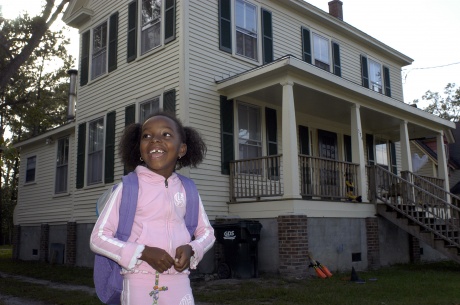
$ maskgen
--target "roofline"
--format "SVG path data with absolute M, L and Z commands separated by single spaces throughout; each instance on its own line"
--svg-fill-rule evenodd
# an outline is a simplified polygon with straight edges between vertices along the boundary
M 64 131 L 75 129 L 75 119 L 53 129 L 47 131 L 37 136 L 35 136 L 26 140 L 18 142 L 13 144 L 13 147 L 17 149 L 28 145 L 33 144 L 36 142 L 46 139 L 46 138 Z

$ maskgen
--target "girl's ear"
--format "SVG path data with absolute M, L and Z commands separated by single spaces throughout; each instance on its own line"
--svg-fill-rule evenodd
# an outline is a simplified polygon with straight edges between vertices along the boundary
M 187 152 L 187 145 L 184 143 L 182 143 L 180 148 L 179 151 L 179 156 L 182 158 Z

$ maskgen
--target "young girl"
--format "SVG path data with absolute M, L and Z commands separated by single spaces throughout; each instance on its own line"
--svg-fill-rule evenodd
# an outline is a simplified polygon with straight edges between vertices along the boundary
M 206 147 L 199 134 L 193 128 L 183 127 L 178 119 L 166 113 L 158 113 L 150 117 L 142 124 L 132 124 L 125 129 L 120 144 L 120 154 L 126 168 L 130 171 L 134 169 L 139 179 L 139 191 L 137 207 L 131 234 L 126 243 L 114 238 L 118 226 L 121 192 L 107 203 L 96 223 L 91 236 L 90 244 L 92 251 L 115 260 L 122 267 L 123 281 L 122 304 L 135 305 L 167 304 L 194 305 L 188 274 L 188 267 L 194 269 L 203 256 L 212 246 L 215 240 L 214 233 L 200 199 L 198 225 L 194 234 L 195 238 L 192 242 L 184 221 L 185 209 L 185 191 L 179 178 L 175 173 L 175 169 L 188 166 L 195 167 L 203 160 Z

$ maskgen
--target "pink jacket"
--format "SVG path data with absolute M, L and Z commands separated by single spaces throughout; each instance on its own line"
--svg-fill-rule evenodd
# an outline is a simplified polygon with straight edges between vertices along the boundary
M 182 245 L 190 244 L 194 251 L 194 255 L 191 259 L 190 267 L 194 270 L 203 256 L 213 245 L 215 240 L 214 231 L 209 222 L 200 197 L 198 226 L 195 232 L 195 238 L 192 242 L 184 220 L 186 202 L 185 191 L 180 180 L 175 173 L 165 181 L 164 177 L 155 173 L 143 166 L 138 166 L 135 170 L 139 179 L 139 192 L 136 213 L 131 235 L 126 243 L 114 238 L 117 229 L 119 218 L 119 207 L 121 200 L 122 183 L 118 186 L 106 204 L 93 229 L 90 240 L 90 247 L 93 252 L 106 256 L 114 260 L 124 268 L 124 272 L 154 273 L 154 269 L 146 263 L 138 259 L 146 245 L 165 249 L 174 259 L 176 248 Z M 178 273 L 173 267 L 166 272 L 171 274 Z

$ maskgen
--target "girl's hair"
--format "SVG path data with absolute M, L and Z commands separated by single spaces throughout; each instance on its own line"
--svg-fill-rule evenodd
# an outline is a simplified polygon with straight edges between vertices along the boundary
M 174 115 L 167 112 L 158 112 L 149 116 L 144 122 L 153 117 L 158 116 L 163 116 L 169 118 L 174 121 L 181 138 L 181 141 L 187 145 L 187 150 L 186 154 L 176 161 L 176 169 L 179 169 L 183 167 L 197 167 L 204 159 L 207 149 L 206 145 L 196 129 L 189 127 L 184 127 L 179 119 Z M 141 156 L 139 147 L 142 133 L 142 128 L 143 124 L 138 123 L 134 123 L 125 127 L 123 134 L 119 143 L 119 153 L 126 170 L 129 172 L 135 169 L 139 165 L 144 164 L 140 159 Z

